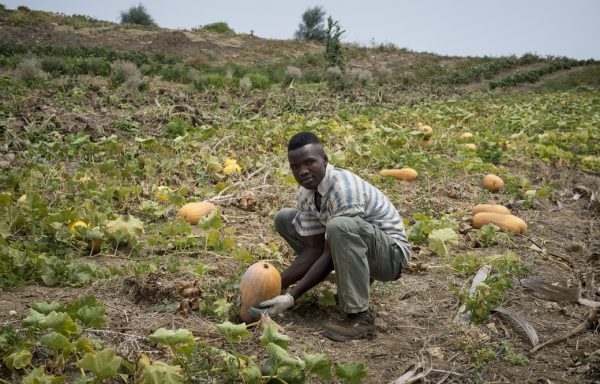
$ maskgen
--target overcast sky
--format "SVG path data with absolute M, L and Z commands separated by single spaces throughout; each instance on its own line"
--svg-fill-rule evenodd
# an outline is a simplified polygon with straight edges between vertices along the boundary
M 390 43 L 413 51 L 462 56 L 487 56 L 520 55 L 528 52 L 540 55 L 566 56 L 581 59 L 600 59 L 600 0 L 367 0 L 323 0 L 319 1 L 289 0 L 213 0 L 209 1 L 177 0 L 162 1 L 158 0 L 0 0 L 10 10 L 22 4 L 32 9 L 59 12 L 67 14 L 84 14 L 98 19 L 119 22 L 120 12 L 141 3 L 162 28 L 187 29 L 218 21 L 226 21 L 237 33 L 251 33 L 262 38 L 291 39 L 301 20 L 302 13 L 309 7 L 320 5 L 346 30 L 342 40 L 368 46 L 372 43 Z

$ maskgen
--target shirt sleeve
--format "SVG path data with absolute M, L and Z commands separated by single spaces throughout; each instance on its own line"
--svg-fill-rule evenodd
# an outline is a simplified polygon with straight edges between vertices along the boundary
M 325 226 L 320 222 L 316 216 L 306 212 L 299 211 L 293 220 L 293 224 L 297 232 L 302 236 L 311 236 L 323 233 L 325 232 Z

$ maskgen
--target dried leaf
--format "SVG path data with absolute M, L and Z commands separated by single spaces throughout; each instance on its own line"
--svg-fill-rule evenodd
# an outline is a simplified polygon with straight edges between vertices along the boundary
M 534 348 L 539 342 L 539 338 L 535 329 L 531 323 L 527 320 L 519 315 L 515 313 L 510 310 L 498 307 L 492 310 L 499 314 L 501 318 L 511 325 L 519 335 L 524 336 L 528 339 L 530 343 Z

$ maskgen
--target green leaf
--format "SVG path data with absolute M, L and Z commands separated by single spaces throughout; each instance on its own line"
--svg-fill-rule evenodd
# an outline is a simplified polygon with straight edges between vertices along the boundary
M 280 334 L 275 324 L 265 324 L 263 328 L 263 333 L 261 337 L 260 336 L 260 341 L 262 346 L 266 346 L 270 343 L 274 343 L 284 349 L 287 349 L 290 340 L 288 336 Z
M 105 324 L 106 318 L 105 310 L 104 306 L 94 306 L 90 307 L 88 306 L 84 306 L 78 310 L 76 315 L 77 319 L 81 321 L 85 326 L 93 328 L 100 328 Z
M 75 343 L 75 347 L 78 352 L 93 352 L 95 348 L 94 349 L 94 344 L 92 340 L 89 339 L 84 337 L 81 337 L 77 339 Z
M 72 350 L 74 346 L 69 340 L 68 338 L 61 334 L 56 332 L 52 332 L 52 333 L 44 335 L 40 337 L 40 343 L 50 348 L 55 351 L 64 350 Z
M 357 384 L 362 382 L 367 376 L 367 371 L 363 363 L 344 363 L 342 364 L 337 364 L 335 370 L 336 376 L 340 378 L 344 384 Z
M 215 306 L 214 313 L 221 319 L 227 319 L 230 310 L 233 304 L 226 301 L 228 300 L 224 299 L 220 299 L 215 301 L 213 305 Z
M 429 248 L 439 255 L 444 256 L 448 255 L 448 245 L 458 245 L 458 235 L 453 229 L 449 228 L 443 228 L 441 229 L 437 229 L 430 232 L 428 237 L 429 243 Z
M 64 383 L 66 376 L 54 376 L 46 374 L 43 367 L 38 367 L 31 371 L 28 375 L 23 378 L 22 384 L 60 384 Z
M 41 302 L 35 303 L 30 307 L 33 309 L 38 312 L 43 314 L 46 315 L 54 311 L 54 312 L 58 312 L 62 310 L 62 305 L 59 303 L 55 301 L 50 301 L 52 302 Z
M 249 252 L 246 248 L 242 247 L 236 247 L 231 253 L 232 258 L 243 263 L 248 264 L 252 263 L 256 261 L 256 257 Z
M 240 324 L 234 324 L 228 321 L 224 322 L 224 323 L 216 325 L 218 332 L 223 335 L 228 342 L 235 343 L 239 343 L 243 337 L 251 337 L 250 332 L 246 329 L 246 325 L 244 323 Z
M 29 315 L 24 319 L 23 320 L 23 325 L 30 327 L 34 326 L 39 327 L 39 322 L 44 319 L 47 316 L 31 308 L 29 312 Z
M 88 295 L 74 300 L 66 306 L 66 311 L 71 317 L 76 318 L 77 317 L 77 313 L 81 308 L 88 307 L 92 307 L 101 306 L 102 304 L 97 301 L 96 297 L 92 295 Z
M 305 363 L 305 367 L 307 375 L 315 374 L 325 380 L 330 380 L 332 376 L 332 372 L 331 371 L 332 365 L 330 361 L 325 354 L 309 354 L 305 352 L 303 354 L 303 359 Z
M 304 362 L 296 357 L 289 354 L 286 350 L 274 343 L 269 343 L 266 348 L 270 355 L 274 358 L 277 367 L 287 366 L 300 369 L 304 369 Z
M 21 369 L 31 364 L 32 358 L 32 353 L 27 349 L 22 349 L 15 352 L 3 358 L 5 364 L 8 368 L 12 370 L 17 369 L 15 370 Z
M 86 353 L 81 360 L 77 361 L 77 366 L 85 371 L 94 373 L 99 380 L 104 380 L 118 375 L 118 370 L 120 367 L 123 359 L 115 354 L 115 350 L 108 348 L 96 353 L 92 352 Z
M 164 328 L 160 328 L 151 335 L 149 337 L 150 340 L 161 344 L 170 346 L 172 347 L 178 344 L 182 344 L 193 345 L 194 341 L 193 334 L 189 330 L 185 329 L 172 330 L 168 330 Z
M 221 236 L 219 231 L 217 230 L 210 230 L 206 235 L 206 240 L 207 246 L 213 249 L 217 249 L 220 248 L 220 242 Z
M 254 361 L 249 360 L 247 366 L 239 373 L 242 379 L 245 384 L 258 384 L 261 382 L 262 374 L 260 369 Z
M 213 211 L 210 214 L 203 218 L 198 222 L 198 226 L 204 230 L 215 229 L 215 230 L 220 229 L 223 225 L 223 223 L 220 217 L 220 211 L 217 209 Z
M 76 323 L 72 320 L 69 314 L 62 312 L 58 313 L 56 312 L 52 312 L 43 319 L 38 323 L 41 329 L 52 329 L 63 334 L 69 334 L 74 333 L 78 331 L 78 327 Z
M 181 367 L 178 365 L 172 366 L 160 361 L 151 362 L 148 357 L 144 355 L 140 359 L 138 363 L 138 372 L 139 376 L 137 384 L 183 384 L 183 376 L 181 372 Z
M 144 231 L 144 225 L 142 221 L 130 215 L 121 215 L 115 220 L 107 221 L 105 225 L 106 225 L 107 232 L 111 234 L 115 239 L 120 240 L 135 239 L 139 238 Z

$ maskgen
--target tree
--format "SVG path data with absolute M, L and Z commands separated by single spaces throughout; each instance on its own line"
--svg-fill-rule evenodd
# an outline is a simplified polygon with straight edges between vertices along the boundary
M 328 18 L 328 29 L 326 33 L 326 42 L 325 57 L 328 62 L 330 66 L 334 66 L 339 68 L 340 70 L 344 70 L 345 65 L 340 37 L 345 31 L 340 29 L 340 27 L 337 20 L 334 22 L 330 15 Z
M 324 42 L 326 38 L 326 31 L 324 27 L 324 20 L 325 12 L 321 6 L 317 6 L 307 9 L 302 16 L 302 23 L 300 23 L 298 29 L 295 33 L 295 38 L 299 40 Z
M 121 12 L 121 24 L 134 24 L 138 25 L 155 27 L 157 25 L 147 11 L 143 5 L 139 4 L 140 5 L 131 7 L 128 11 Z

